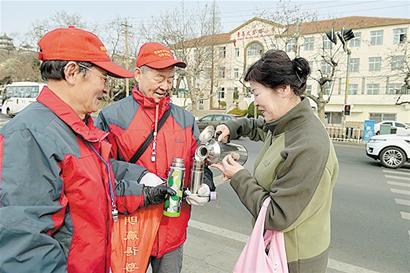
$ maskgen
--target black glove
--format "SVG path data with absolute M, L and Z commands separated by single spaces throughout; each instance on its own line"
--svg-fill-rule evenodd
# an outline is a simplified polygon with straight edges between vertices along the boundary
M 143 190 L 144 200 L 144 205 L 146 206 L 152 204 L 158 204 L 165 200 L 165 196 L 168 195 L 174 196 L 177 193 L 171 188 L 164 185 L 159 185 L 155 187 L 144 186 Z

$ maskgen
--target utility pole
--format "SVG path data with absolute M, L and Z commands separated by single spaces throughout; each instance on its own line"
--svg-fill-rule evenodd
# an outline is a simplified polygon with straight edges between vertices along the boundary
M 125 23 L 123 23 L 120 25 L 124 27 L 125 39 L 125 48 L 124 57 L 125 69 L 129 70 L 128 69 L 128 61 L 129 57 L 128 52 L 128 28 L 133 26 L 129 25 L 128 24 L 127 19 L 125 19 Z M 126 78 L 125 81 L 126 93 L 126 97 L 130 96 L 129 95 L 129 78 Z
M 296 32 L 294 41 L 295 41 L 294 51 L 295 53 L 295 58 L 298 57 L 299 57 L 300 53 L 299 39 L 300 37 L 300 21 L 301 20 L 297 19 L 296 26 Z
M 210 86 L 210 109 L 213 109 L 213 96 L 214 78 L 214 74 L 215 76 L 214 70 L 215 66 L 214 55 L 214 44 L 212 39 L 211 37 L 211 68 L 210 75 L 211 79 Z M 211 32 L 212 37 L 215 35 L 215 1 L 213 1 L 212 14 L 212 34 Z
M 349 89 L 349 73 L 350 59 L 351 51 L 348 47 L 348 46 L 347 42 L 355 37 L 353 32 L 352 29 L 347 29 L 347 30 L 343 27 L 340 32 L 341 33 L 335 33 L 334 29 L 333 29 L 329 32 L 326 33 L 326 35 L 331 42 L 336 45 L 337 43 L 337 38 L 338 36 L 343 46 L 343 51 L 347 54 L 346 73 L 345 90 L 344 99 L 344 103 L 342 111 L 343 115 L 342 116 L 342 132 L 344 137 L 348 136 L 347 135 L 346 128 L 346 116 L 351 114 L 350 113 L 350 107 L 352 106 L 347 104 Z
M 346 69 L 345 91 L 344 98 L 344 102 L 343 113 L 342 118 L 343 118 L 342 122 L 343 128 L 343 134 L 346 134 L 346 105 L 348 105 L 348 101 L 349 85 L 349 71 L 350 61 L 351 51 L 350 49 L 346 47 L 347 60 Z

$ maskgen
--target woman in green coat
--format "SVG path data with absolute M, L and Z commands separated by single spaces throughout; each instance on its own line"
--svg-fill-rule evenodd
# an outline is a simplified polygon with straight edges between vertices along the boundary
M 290 59 L 284 51 L 269 50 L 254 64 L 248 69 L 245 79 L 249 84 L 255 99 L 255 104 L 262 113 L 265 119 L 241 119 L 228 122 L 216 128 L 220 141 L 246 136 L 255 141 L 265 141 L 256 159 L 254 169 L 252 173 L 245 169 L 230 156 L 225 157 L 221 164 L 213 165 L 222 171 L 226 179 L 230 179 L 230 183 L 241 201 L 255 219 L 266 197 L 272 198 L 266 215 L 265 228 L 281 231 L 285 234 L 285 246 L 290 273 L 325 273 L 326 271 L 330 241 L 330 213 L 333 189 L 338 172 L 338 164 L 333 145 L 322 123 L 313 112 L 308 99 L 303 95 L 310 70 L 308 62 L 303 58 Z

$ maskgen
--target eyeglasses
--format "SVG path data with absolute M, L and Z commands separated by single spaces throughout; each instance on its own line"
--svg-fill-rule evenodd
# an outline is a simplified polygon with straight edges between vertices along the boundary
M 95 72 L 97 76 L 104 80 L 104 83 L 107 84 L 109 79 L 108 76 L 109 75 L 104 75 L 94 70 L 92 70 L 92 69 L 81 64 L 79 64 L 77 65 L 83 68 L 92 72 Z

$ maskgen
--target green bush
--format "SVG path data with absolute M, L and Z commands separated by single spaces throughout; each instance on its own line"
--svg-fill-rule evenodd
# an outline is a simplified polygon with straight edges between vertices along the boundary
M 247 116 L 245 115 L 249 112 L 247 111 L 249 110 L 245 109 L 234 108 L 232 109 L 229 111 L 228 110 L 228 114 L 236 115 L 239 116 Z
M 254 117 L 254 102 L 252 102 L 249 106 L 247 110 L 247 116 L 250 117 Z M 262 114 L 262 113 L 259 109 L 257 115 L 257 116 L 261 116 Z
M 226 102 L 224 101 L 220 101 L 219 103 L 220 109 L 226 109 Z

